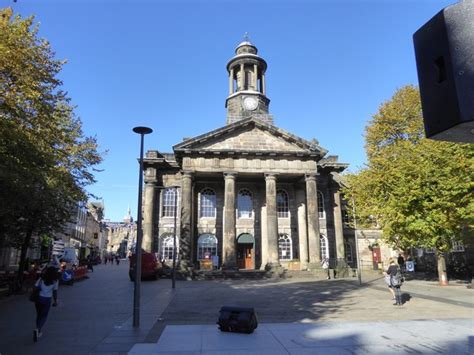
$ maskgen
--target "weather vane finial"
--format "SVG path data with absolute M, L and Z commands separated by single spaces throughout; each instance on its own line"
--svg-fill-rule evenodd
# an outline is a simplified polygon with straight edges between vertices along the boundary
M 244 41 L 248 42 L 249 41 L 249 37 L 248 32 L 245 32 L 244 35 Z

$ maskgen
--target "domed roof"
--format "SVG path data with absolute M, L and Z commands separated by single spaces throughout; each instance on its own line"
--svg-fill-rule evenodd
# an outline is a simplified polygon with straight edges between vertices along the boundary
M 245 54 L 249 53 L 253 54 L 257 54 L 258 52 L 257 48 L 250 42 L 249 38 L 247 33 L 245 33 L 244 38 L 244 40 L 236 47 L 235 52 L 237 55 L 241 54 Z

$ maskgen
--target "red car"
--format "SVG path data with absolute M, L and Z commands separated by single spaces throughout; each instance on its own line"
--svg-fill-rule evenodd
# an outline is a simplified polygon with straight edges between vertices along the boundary
M 141 278 L 143 279 L 147 278 L 156 279 L 162 274 L 162 266 L 156 257 L 154 253 L 149 253 L 142 250 Z M 129 277 L 131 281 L 135 281 L 135 272 L 136 258 L 134 253 L 129 258 L 130 261 L 129 266 Z

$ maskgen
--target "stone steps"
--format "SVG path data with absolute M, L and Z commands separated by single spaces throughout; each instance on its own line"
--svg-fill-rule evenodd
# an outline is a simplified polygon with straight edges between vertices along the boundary
M 196 280 L 203 280 L 226 279 L 266 279 L 274 277 L 273 273 L 265 271 L 259 270 L 214 270 L 212 271 L 196 271 L 193 278 Z
M 285 270 L 281 276 L 279 276 L 283 278 L 294 279 L 301 279 L 316 278 L 316 274 L 312 271 L 306 270 L 300 270 L 302 271 L 296 270 Z

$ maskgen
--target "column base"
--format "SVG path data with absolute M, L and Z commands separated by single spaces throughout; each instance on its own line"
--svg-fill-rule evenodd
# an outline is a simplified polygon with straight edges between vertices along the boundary
M 284 272 L 284 268 L 278 263 L 270 263 L 270 262 L 266 264 L 264 270 L 268 272 L 279 274 L 281 274 Z
M 232 264 L 226 263 L 228 264 L 223 264 L 221 267 L 222 270 L 225 271 L 238 271 L 239 269 L 237 265 L 236 264 Z
M 182 280 L 192 280 L 194 272 L 194 266 L 188 261 L 180 261 L 176 268 L 176 278 Z

